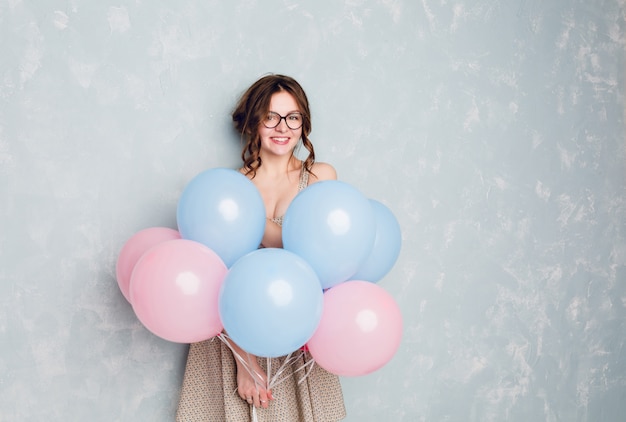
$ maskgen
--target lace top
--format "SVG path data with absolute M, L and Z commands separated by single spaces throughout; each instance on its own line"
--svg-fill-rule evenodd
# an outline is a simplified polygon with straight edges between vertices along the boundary
M 302 167 L 299 179 L 298 188 L 298 192 L 299 192 L 306 188 L 308 185 L 309 172 L 307 172 L 303 164 Z M 268 220 L 282 227 L 283 220 L 284 216 L 280 216 L 278 217 L 268 218 Z

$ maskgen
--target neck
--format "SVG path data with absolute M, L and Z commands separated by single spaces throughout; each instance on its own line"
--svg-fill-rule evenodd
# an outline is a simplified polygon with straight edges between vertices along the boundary
M 283 174 L 299 167 L 301 161 L 292 155 L 286 156 L 282 156 L 271 155 L 267 156 L 262 156 L 262 163 L 261 167 L 256 172 L 262 172 L 268 175 L 274 175 Z

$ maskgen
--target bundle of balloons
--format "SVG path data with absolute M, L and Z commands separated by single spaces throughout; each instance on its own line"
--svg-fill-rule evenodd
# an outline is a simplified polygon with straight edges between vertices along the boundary
M 162 227 L 147 228 L 133 235 L 123 246 L 118 257 L 116 272 L 118 285 L 142 324 L 155 335 L 172 342 L 193 343 L 219 336 L 224 329 L 230 338 L 247 352 L 263 357 L 283 356 L 301 348 L 308 349 L 315 362 L 329 372 L 344 376 L 356 376 L 371 373 L 389 362 L 399 347 L 402 330 L 402 315 L 393 297 L 377 284 L 392 268 L 398 257 L 401 245 L 400 227 L 392 212 L 380 202 L 367 198 L 349 184 L 337 180 L 316 182 L 300 192 L 291 203 L 283 219 L 282 236 L 284 248 L 259 248 L 265 229 L 265 207 L 259 192 L 249 179 L 236 170 L 217 168 L 204 171 L 191 180 L 183 190 L 176 211 L 178 230 Z

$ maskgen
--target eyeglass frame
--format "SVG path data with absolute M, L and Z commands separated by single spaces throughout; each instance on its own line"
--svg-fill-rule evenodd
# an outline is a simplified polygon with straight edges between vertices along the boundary
M 296 130 L 301 128 L 304 124 L 305 116 L 300 112 L 291 112 L 284 116 L 280 115 L 280 114 L 273 111 L 269 111 L 266 116 L 273 115 L 280 117 L 278 121 L 275 126 L 268 126 L 265 122 L 265 118 L 262 122 L 263 126 L 269 129 L 273 129 L 279 126 L 282 120 L 284 120 L 288 128 L 292 130 Z M 293 128 L 288 124 L 287 117 L 295 114 L 301 116 L 301 123 L 299 127 Z

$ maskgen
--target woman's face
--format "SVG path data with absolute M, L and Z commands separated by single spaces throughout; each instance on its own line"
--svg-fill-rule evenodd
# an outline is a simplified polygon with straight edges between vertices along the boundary
M 279 155 L 291 154 L 293 150 L 296 146 L 302 134 L 302 115 L 299 114 L 300 110 L 293 96 L 286 92 L 283 91 L 273 94 L 270 101 L 269 112 L 270 118 L 261 122 L 259 126 L 259 133 L 261 140 L 261 153 Z M 278 125 L 272 129 L 265 126 L 270 126 L 275 124 L 278 119 Z M 300 125 L 298 129 L 292 129 L 288 126 L 296 127 Z M 286 124 L 289 119 L 289 126 Z M 300 122 L 297 121 L 299 116 Z

